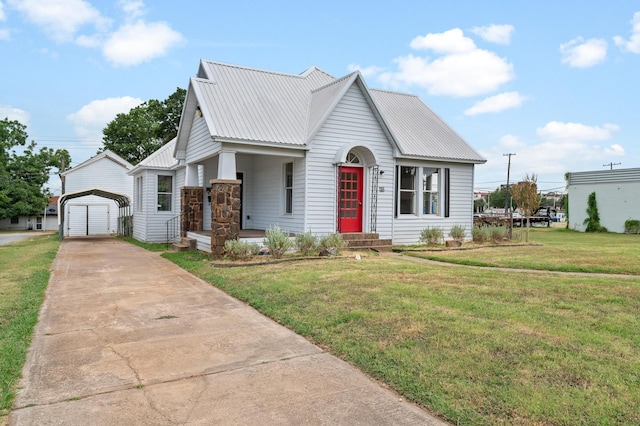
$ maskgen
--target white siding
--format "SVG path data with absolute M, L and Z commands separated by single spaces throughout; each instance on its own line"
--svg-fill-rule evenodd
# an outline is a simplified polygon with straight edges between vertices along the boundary
M 399 161 L 400 165 L 427 167 L 450 168 L 450 180 L 449 217 L 426 215 L 401 215 L 394 220 L 394 229 L 393 244 L 414 244 L 419 242 L 420 232 L 427 227 L 438 227 L 443 229 L 445 239 L 449 239 L 448 234 L 452 226 L 457 225 L 465 227 L 467 234 L 467 240 L 471 240 L 471 232 L 473 224 L 473 165 L 420 162 L 405 162 Z M 441 212 L 444 212 L 444 193 L 440 195 Z M 440 178 L 444 180 L 444 175 Z
M 193 123 L 187 146 L 186 159 L 187 163 L 194 163 L 215 155 L 220 150 L 220 144 L 213 142 L 204 118 L 196 118 Z
M 608 231 L 620 233 L 624 232 L 624 222 L 628 219 L 640 219 L 640 185 L 640 181 L 633 181 L 629 182 L 607 182 L 569 185 L 568 189 L 569 209 L 569 228 L 584 232 L 587 227 L 583 223 L 587 216 L 586 210 L 589 194 L 596 192 L 596 200 L 601 226 L 606 227 Z
M 167 230 L 167 221 L 173 218 L 179 214 L 180 193 L 179 186 L 184 179 L 184 173 L 182 169 L 177 172 L 171 171 L 145 170 L 136 176 L 142 175 L 144 180 L 144 189 L 143 212 L 134 212 L 134 238 L 146 242 L 153 242 L 157 243 L 166 242 Z M 158 211 L 157 206 L 157 183 L 158 175 L 167 175 L 173 177 L 172 199 L 173 211 Z
M 357 86 L 352 86 L 312 141 L 306 160 L 308 167 L 306 174 L 308 182 L 307 187 L 307 215 L 305 229 L 314 233 L 323 234 L 335 232 L 337 227 L 336 220 L 336 173 L 335 156 L 345 145 L 366 147 L 376 156 L 380 170 L 385 172 L 379 178 L 378 206 L 377 211 L 377 230 L 381 238 L 392 238 L 393 200 L 393 164 L 392 148 L 374 115 Z M 369 231 L 371 178 L 368 168 L 365 168 L 364 207 L 364 231 Z
M 106 157 L 104 157 L 85 166 L 70 170 L 66 175 L 65 182 L 65 192 L 70 193 L 97 188 L 106 191 L 127 195 L 132 199 L 133 197 L 133 177 L 127 175 L 127 169 L 122 165 Z M 109 205 L 109 219 L 107 229 L 107 233 L 117 233 L 118 208 L 116 203 L 108 199 L 96 196 L 87 196 L 73 199 L 68 202 L 67 206 L 73 204 L 78 205 L 101 204 L 105 204 Z M 71 228 L 79 228 L 71 223 L 64 223 L 65 235 L 69 235 L 67 231 Z M 74 221 L 73 217 L 65 216 L 65 222 Z

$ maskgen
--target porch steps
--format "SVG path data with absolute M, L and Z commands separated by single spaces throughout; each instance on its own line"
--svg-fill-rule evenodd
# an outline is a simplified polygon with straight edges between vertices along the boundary
M 178 242 L 172 243 L 172 250 L 177 252 L 186 251 L 195 251 L 197 248 L 197 240 L 193 238 L 182 237 L 180 242 Z
M 343 241 L 348 241 L 347 249 L 354 250 L 363 250 L 386 251 L 391 251 L 392 247 L 392 239 L 380 239 L 378 233 L 341 233 Z

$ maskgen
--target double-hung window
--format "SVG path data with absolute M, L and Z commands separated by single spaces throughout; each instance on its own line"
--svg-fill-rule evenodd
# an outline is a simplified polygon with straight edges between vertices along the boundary
M 293 210 L 293 162 L 289 162 L 284 164 L 284 214 L 292 214 Z
M 172 204 L 173 176 L 159 175 L 157 177 L 157 211 L 172 211 Z
M 439 215 L 438 191 L 439 187 L 438 169 L 436 168 L 422 167 L 422 186 L 423 192 L 422 196 L 423 214 Z
M 449 217 L 448 204 L 449 195 L 448 191 L 449 179 L 449 168 L 406 166 L 397 166 L 396 170 L 397 176 L 396 216 L 424 216 L 428 215 Z

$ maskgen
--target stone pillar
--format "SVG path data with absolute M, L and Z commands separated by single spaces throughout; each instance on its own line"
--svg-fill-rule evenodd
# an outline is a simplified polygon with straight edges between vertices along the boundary
M 188 231 L 202 231 L 204 218 L 203 213 L 203 203 L 204 191 L 202 187 L 196 186 L 185 186 L 180 188 L 181 196 L 181 211 L 182 215 L 181 222 L 181 236 L 185 238 Z
M 241 180 L 214 179 L 210 181 L 211 185 L 211 251 L 214 256 L 221 257 L 224 255 L 224 244 L 228 239 L 238 239 L 240 228 L 240 209 L 241 205 L 240 192 L 240 188 Z

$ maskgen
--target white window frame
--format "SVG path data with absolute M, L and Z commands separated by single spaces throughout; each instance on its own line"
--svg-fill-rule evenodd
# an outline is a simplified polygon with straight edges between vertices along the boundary
M 158 174 L 156 178 L 156 211 L 159 213 L 171 213 L 173 210 L 173 206 L 174 198 L 173 200 L 174 192 L 173 188 L 175 181 L 174 176 L 170 175 Z M 160 192 L 160 178 L 171 178 L 171 185 L 170 192 Z M 169 195 L 169 202 L 167 210 L 161 209 L 161 205 L 159 199 L 161 195 Z
M 143 196 L 144 192 L 143 190 L 144 180 L 144 176 L 139 176 L 137 177 L 136 178 L 136 190 L 135 194 L 136 198 L 135 203 L 137 213 L 138 212 L 142 212 L 143 210 Z
M 421 167 L 421 174 L 422 192 L 421 197 L 422 215 L 441 216 L 441 199 L 440 195 L 442 191 L 441 186 L 442 169 L 437 167 Z M 435 184 L 431 182 L 428 188 L 424 186 L 428 183 L 427 176 L 432 176 L 437 173 L 437 180 Z M 433 206 L 433 196 L 435 193 L 435 206 Z M 424 208 L 428 205 L 431 205 L 436 208 Z M 434 171 L 427 175 L 425 171 Z
M 295 170 L 293 161 L 283 163 L 283 214 L 288 215 L 293 215 L 294 193 L 294 172 Z M 288 170 L 289 164 L 291 169 L 290 172 L 290 176 Z
M 396 199 L 397 212 L 396 217 L 400 218 L 419 217 L 443 217 L 443 202 L 442 195 L 444 191 L 443 187 L 444 183 L 444 170 L 442 167 L 411 164 L 398 164 L 397 188 Z M 426 171 L 436 169 L 438 176 L 435 191 L 427 191 L 424 187 L 424 180 L 426 175 Z M 402 173 L 405 173 L 407 169 L 413 169 L 413 189 L 402 188 Z M 433 212 L 425 211 L 425 200 L 426 194 L 433 194 L 434 192 L 437 196 L 436 206 Z M 412 194 L 413 198 L 411 205 L 411 212 L 402 213 L 402 197 L 408 193 Z

